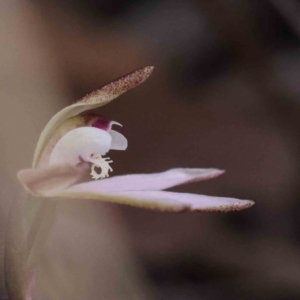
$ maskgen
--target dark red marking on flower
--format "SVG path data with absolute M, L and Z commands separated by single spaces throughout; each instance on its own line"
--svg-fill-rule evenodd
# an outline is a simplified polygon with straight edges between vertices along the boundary
M 82 115 L 84 118 L 84 123 L 88 126 L 90 126 L 107 131 L 109 131 L 111 128 L 111 121 L 100 115 L 89 113 L 88 114 L 84 114 Z
M 95 128 L 101 129 L 107 131 L 111 129 L 110 123 L 111 123 L 110 121 L 101 116 L 99 116 L 99 117 L 92 125 L 92 127 L 97 127 Z

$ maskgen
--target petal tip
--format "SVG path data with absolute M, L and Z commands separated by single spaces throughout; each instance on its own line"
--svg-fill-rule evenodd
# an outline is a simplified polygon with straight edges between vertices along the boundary
M 125 79 L 126 77 L 131 79 L 133 82 L 132 81 L 132 86 L 134 87 L 139 84 L 146 80 L 152 73 L 154 69 L 154 66 L 146 66 L 146 67 L 139 69 L 131 73 L 126 76 L 122 77 Z
M 255 203 L 254 201 L 248 200 L 244 200 L 234 199 L 237 200 L 231 203 L 225 203 L 221 205 L 211 206 L 206 208 L 194 206 L 190 207 L 191 212 L 192 211 L 201 212 L 230 212 L 239 211 L 252 207 Z M 233 199 L 231 198 L 231 200 L 235 200 Z
M 154 66 L 148 66 L 140 70 L 143 75 L 143 77 L 142 81 L 145 81 L 152 73 L 154 69 Z
M 149 73 L 149 75 L 153 72 L 154 68 L 154 66 L 146 66 L 144 69 L 146 73 Z
M 143 68 L 142 68 L 132 72 L 116 80 L 105 86 L 100 90 L 105 91 L 107 91 L 116 93 L 120 94 L 125 92 L 135 87 L 146 80 L 151 74 L 153 71 L 154 67 L 152 66 L 148 66 Z
M 250 200 L 239 200 L 224 209 L 225 212 L 239 211 L 252 207 L 255 203 L 255 202 Z
M 211 171 L 214 176 L 215 177 L 219 176 L 225 173 L 226 171 L 222 169 L 212 168 L 211 167 Z
M 244 209 L 249 208 L 253 206 L 254 204 L 255 206 L 255 202 L 251 200 L 243 200 L 243 203 L 239 205 L 243 208 L 241 209 Z
M 226 172 L 225 170 L 214 168 L 210 168 L 212 169 L 208 169 L 208 171 L 206 179 L 213 179 L 218 177 L 222 175 Z
M 213 179 L 225 173 L 225 170 L 222 170 L 214 168 L 205 169 L 197 168 L 186 168 L 184 169 L 172 169 L 176 171 L 176 170 L 180 173 L 182 173 L 182 171 L 187 175 L 191 177 L 190 180 L 188 180 L 185 182 L 186 184 L 205 180 Z

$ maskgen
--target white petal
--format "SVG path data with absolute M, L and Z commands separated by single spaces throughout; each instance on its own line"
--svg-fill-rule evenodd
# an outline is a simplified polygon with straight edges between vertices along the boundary
M 88 126 L 90 127 L 92 123 L 96 121 L 98 117 L 97 115 L 87 114 L 83 115 L 81 115 L 70 118 L 66 120 L 54 131 L 52 135 L 49 139 L 47 143 L 46 143 L 38 161 L 37 164 L 38 167 L 45 167 L 49 165 L 49 161 L 51 153 L 53 150 L 58 141 L 66 134 L 70 131 L 77 128 Z
M 132 191 L 126 190 L 127 183 L 130 188 L 134 187 L 133 182 L 130 185 L 130 180 L 134 180 L 137 184 L 136 188 L 140 189 L 141 180 L 146 180 L 141 189 L 152 188 L 163 188 L 193 180 L 209 179 L 208 174 L 202 176 L 199 170 L 191 170 L 187 171 L 177 170 L 172 170 L 163 173 L 150 175 L 136 175 L 120 176 L 116 182 L 109 179 L 98 182 L 89 182 L 72 185 L 79 180 L 86 171 L 86 165 L 73 167 L 64 165 L 66 166 L 55 166 L 43 169 L 37 169 L 23 170 L 18 173 L 18 178 L 27 191 L 35 195 L 43 195 L 44 197 L 65 198 L 93 199 L 131 205 L 151 209 L 174 211 L 192 210 L 193 211 L 229 211 L 246 209 L 254 204 L 253 201 L 193 194 L 161 191 L 142 190 Z M 109 183 L 108 186 L 102 185 L 105 181 L 113 183 L 119 183 L 122 186 L 114 188 Z M 159 179 L 164 182 L 161 186 L 158 182 Z M 217 175 L 216 169 L 211 175 Z M 125 190 L 119 190 L 125 188 Z
M 184 211 L 188 210 L 192 211 L 223 212 L 243 210 L 252 206 L 255 202 L 248 200 L 243 200 L 232 198 L 218 197 L 194 194 L 162 191 L 128 191 L 104 193 L 96 190 L 86 191 L 82 191 L 75 186 L 74 186 L 66 189 L 67 190 L 60 191 L 51 195 L 53 197 L 69 198 L 90 199 L 112 202 L 140 207 L 142 208 L 169 211 Z
M 62 190 L 72 185 L 71 191 L 103 193 L 111 192 L 142 191 L 157 190 L 166 189 L 178 185 L 211 179 L 223 174 L 224 171 L 216 169 L 172 169 L 161 173 L 143 174 L 137 174 L 118 176 L 112 177 L 104 180 L 94 181 L 86 181 L 90 179 L 90 164 L 86 163 L 81 163 L 75 166 L 67 165 L 57 165 L 50 167 L 43 168 L 22 170 L 18 172 L 18 177 L 25 189 L 33 194 L 50 194 L 57 190 Z
M 109 131 L 111 132 L 109 132 L 112 138 L 111 146 L 110 149 L 115 150 L 126 150 L 128 146 L 128 142 L 126 138 L 120 133 L 116 131 L 112 130 Z
M 102 106 L 108 103 L 127 91 L 135 87 L 147 79 L 153 71 L 153 67 L 145 67 L 122 77 L 122 78 L 112 82 L 100 89 L 86 96 L 81 100 L 65 108 L 52 117 L 46 126 L 41 134 L 35 150 L 33 162 L 33 167 L 37 167 L 38 162 L 41 154 L 45 146 L 52 134 L 57 128 L 61 124 L 66 120 L 71 117 L 75 116 L 85 111 L 94 109 Z
M 55 146 L 50 156 L 49 165 L 62 164 L 66 164 L 75 165 L 83 160 L 86 161 L 90 161 L 91 154 L 96 154 L 105 155 L 109 151 L 111 144 L 111 137 L 109 133 L 103 130 L 97 128 L 91 127 L 80 127 L 82 128 L 77 128 L 70 131 L 61 138 Z
M 155 190 L 161 190 L 170 188 L 174 186 L 200 181 L 212 179 L 217 177 L 224 173 L 224 171 L 217 169 L 203 169 L 180 168 L 176 169 L 171 169 L 165 172 L 148 174 L 134 174 L 119 176 L 115 176 L 104 180 L 96 181 L 92 181 L 76 185 L 72 188 L 84 192 L 95 191 L 102 192 L 113 192 L 132 191 Z

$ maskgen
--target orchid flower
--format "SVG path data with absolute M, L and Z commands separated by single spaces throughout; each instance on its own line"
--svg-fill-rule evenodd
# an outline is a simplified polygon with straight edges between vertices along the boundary
M 253 201 L 185 193 L 177 193 L 164 190 L 180 184 L 211 179 L 220 175 L 224 172 L 218 169 L 184 168 L 178 168 L 155 174 L 142 174 L 107 177 L 112 174 L 112 161 L 107 157 L 103 157 L 111 150 L 125 150 L 127 146 L 127 139 L 112 127 L 120 124 L 114 121 L 110 121 L 103 117 L 87 112 L 107 104 L 125 92 L 137 86 L 149 77 L 154 67 L 147 67 L 129 74 L 86 96 L 81 100 L 63 109 L 52 117 L 41 134 L 35 151 L 32 168 L 19 171 L 18 178 L 21 183 L 28 192 L 35 196 L 53 198 L 71 198 L 90 199 L 120 203 L 152 209 L 165 210 L 177 212 L 186 210 L 201 211 L 226 211 L 241 210 L 254 205 Z M 101 173 L 96 172 L 101 168 Z M 88 174 L 90 180 L 86 180 Z
M 231 211 L 244 209 L 253 205 L 254 201 L 177 192 L 163 191 L 177 185 L 214 178 L 225 172 L 214 168 L 205 169 L 199 168 L 178 168 L 152 174 L 139 174 L 109 177 L 113 171 L 113 162 L 107 155 L 110 150 L 126 150 L 128 143 L 126 138 L 112 126 L 123 126 L 117 122 L 108 120 L 104 117 L 90 112 L 92 110 L 107 104 L 122 94 L 138 85 L 147 79 L 153 71 L 153 67 L 147 67 L 129 74 L 84 97 L 79 101 L 63 109 L 52 117 L 42 132 L 39 139 L 35 150 L 32 167 L 18 172 L 18 178 L 26 191 L 33 195 L 27 202 L 25 223 L 21 212 L 18 221 L 21 229 L 26 222 L 26 242 L 25 259 L 19 257 L 23 249 L 23 242 L 13 234 L 8 249 L 8 265 L 11 287 L 10 292 L 15 300 L 33 300 L 36 281 L 36 272 L 46 241 L 54 220 L 56 202 L 50 199 L 64 199 L 68 198 L 91 199 L 126 204 L 145 208 L 177 212 L 184 211 Z M 16 251 L 16 245 L 22 250 Z M 47 197 L 51 201 L 44 201 Z

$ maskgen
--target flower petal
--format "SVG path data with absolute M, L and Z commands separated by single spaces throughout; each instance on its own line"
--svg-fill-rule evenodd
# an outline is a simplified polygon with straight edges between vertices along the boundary
M 218 211 L 223 212 L 243 210 L 252 206 L 255 202 L 248 200 L 241 200 L 233 198 L 227 198 L 193 194 L 185 193 L 179 193 L 164 191 L 135 191 L 109 192 L 105 193 L 101 192 L 97 189 L 87 191 L 82 188 L 84 184 L 75 186 L 51 195 L 54 197 L 91 199 L 112 202 L 140 207 L 143 208 L 167 211 L 186 211 L 184 210 L 199 211 L 216 212 Z
M 109 131 L 111 132 L 109 132 L 111 136 L 112 140 L 110 149 L 115 150 L 126 150 L 128 146 L 128 142 L 126 138 L 123 135 L 116 131 L 112 130 Z
M 74 186 L 72 189 L 74 189 L 86 192 L 90 191 L 107 192 L 138 191 L 149 190 L 161 190 L 173 187 L 174 186 L 186 183 L 205 180 L 214 178 L 224 173 L 224 171 L 216 169 L 200 169 L 178 168 L 159 173 L 147 174 L 140 174 L 117 176 L 98 181 L 92 181 Z
M 41 134 L 38 142 L 36 148 L 33 161 L 33 167 L 36 167 L 40 158 L 42 152 L 48 140 L 51 136 L 55 129 L 66 120 L 83 112 L 89 110 L 102 106 L 108 103 L 122 94 L 138 85 L 148 78 L 153 71 L 153 67 L 147 67 L 129 74 L 117 80 L 90 94 L 86 96 L 81 100 L 65 108 L 52 117 L 46 126 Z
M 199 211 L 226 211 L 241 210 L 249 207 L 253 205 L 253 201 L 230 198 L 214 197 L 194 194 L 144 190 L 147 186 L 155 188 L 165 188 L 177 184 L 193 180 L 201 180 L 199 174 L 199 170 L 188 169 L 184 172 L 180 169 L 176 169 L 165 172 L 159 174 L 162 182 L 165 176 L 166 178 L 171 177 L 170 174 L 182 174 L 175 180 L 165 180 L 165 184 L 158 186 L 158 178 L 157 174 L 147 175 L 134 175 L 120 176 L 114 183 L 112 179 L 95 182 L 90 182 L 73 185 L 81 178 L 83 173 L 86 173 L 86 163 L 82 166 L 71 166 L 67 165 L 36 169 L 23 170 L 18 173 L 18 178 L 27 191 L 35 195 L 41 195 L 46 197 L 61 198 L 71 198 L 92 199 L 120 203 L 151 209 L 174 211 L 192 210 Z M 131 191 L 127 190 L 120 190 L 121 187 L 113 187 L 113 185 L 123 180 L 125 184 L 127 179 L 131 179 L 126 183 L 131 187 L 134 177 L 137 184 L 135 188 L 140 190 Z M 216 176 L 216 170 L 212 170 L 210 177 Z M 148 182 L 142 188 L 140 185 L 142 181 Z M 111 182 L 103 185 L 99 183 Z M 198 177 L 193 174 L 198 172 Z M 205 179 L 209 177 L 207 172 Z
M 103 116 L 90 113 L 84 113 L 86 114 L 79 115 L 68 119 L 63 122 L 52 134 L 45 146 L 37 163 L 37 167 L 45 167 L 49 165 L 49 161 L 51 153 L 59 140 L 66 134 L 70 131 L 77 128 L 84 127 L 94 127 L 105 131 L 110 132 L 113 125 L 117 125 L 122 126 L 121 124 L 115 121 L 111 121 L 103 117 Z
M 57 166 L 35 169 L 27 169 L 19 171 L 17 176 L 19 180 L 25 189 L 32 194 L 38 196 L 46 196 L 49 194 L 65 189 L 70 186 L 78 182 L 81 177 L 83 172 L 85 172 L 85 165 L 83 168 L 82 166 L 76 167 L 68 165 L 63 165 Z
M 37 166 L 40 167 L 44 167 L 48 166 L 51 153 L 53 150 L 58 141 L 66 134 L 70 131 L 74 129 L 86 126 L 90 126 L 99 119 L 99 116 L 98 116 L 94 114 L 85 114 L 83 115 L 76 116 L 68 119 L 58 126 L 58 128 L 54 131 L 45 145 L 38 161 L 37 162 Z
M 61 138 L 57 143 L 51 153 L 50 158 L 49 165 L 62 164 L 67 164 L 74 165 L 82 161 L 89 162 L 92 154 L 96 154 L 105 155 L 109 151 L 111 144 L 111 135 L 107 132 L 103 130 L 97 128 L 91 127 L 80 127 L 82 128 L 77 128 L 70 131 Z

